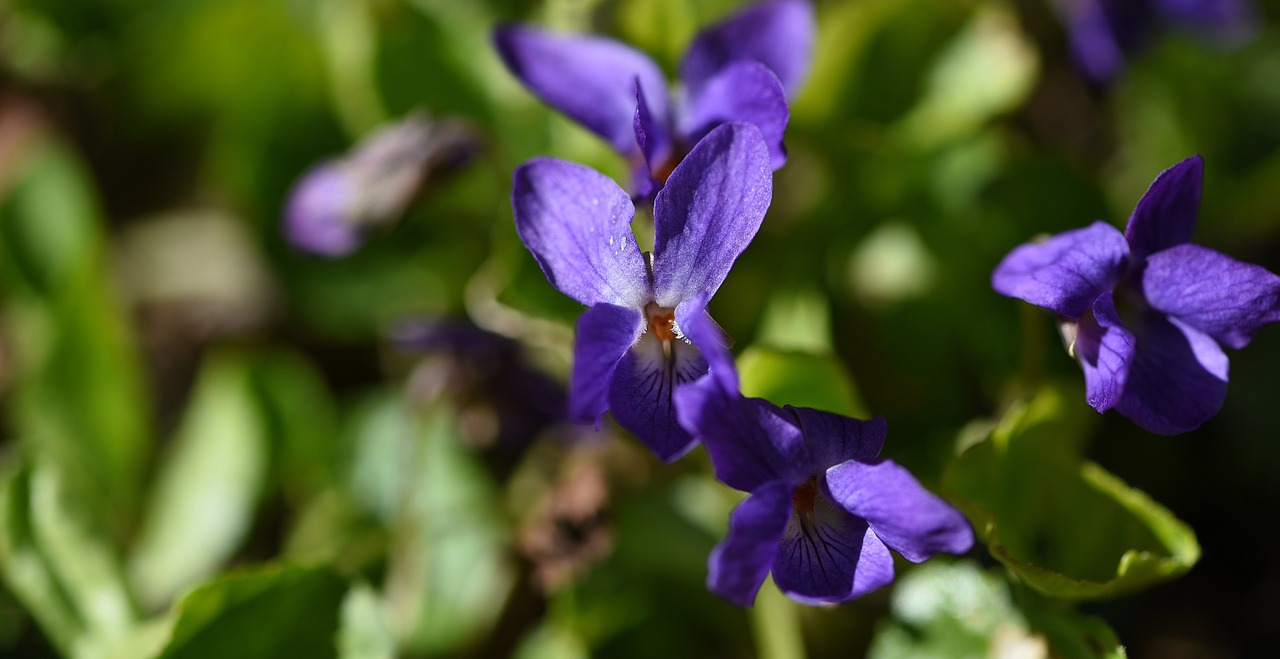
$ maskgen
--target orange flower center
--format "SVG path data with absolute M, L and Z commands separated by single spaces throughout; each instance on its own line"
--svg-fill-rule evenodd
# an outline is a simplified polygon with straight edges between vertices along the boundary
M 813 513 L 816 494 L 816 485 L 814 479 L 810 479 L 794 489 L 792 497 L 793 507 L 797 512 L 804 513 Z

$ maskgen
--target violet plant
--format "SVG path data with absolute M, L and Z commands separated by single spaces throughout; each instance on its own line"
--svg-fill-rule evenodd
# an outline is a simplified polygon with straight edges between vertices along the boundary
M 732 512 L 728 533 L 708 558 L 707 588 L 738 605 L 749 606 L 770 571 L 780 591 L 806 605 L 848 601 L 889 584 L 895 575 L 890 547 L 912 562 L 921 562 L 940 552 L 962 554 L 971 548 L 974 536 L 964 515 L 924 488 L 904 467 L 878 456 L 887 432 L 884 418 L 863 421 L 809 408 L 779 407 L 764 399 L 743 397 L 732 357 L 717 339 L 718 329 L 700 312 L 706 296 L 694 298 L 686 333 L 704 348 L 710 374 L 679 388 L 676 403 L 680 423 L 706 446 L 719 480 L 750 495 Z
M 633 174 L 632 192 L 639 199 L 650 199 L 662 186 L 675 167 L 702 137 L 724 122 L 753 122 L 766 140 L 774 170 L 785 164 L 784 134 L 789 118 L 787 98 L 795 94 L 807 73 L 815 31 L 812 9 L 807 0 L 773 0 L 752 6 L 697 35 L 680 65 L 683 88 L 673 96 L 661 70 L 651 58 L 630 46 L 604 37 L 557 34 L 526 26 L 505 26 L 494 33 L 495 44 L 509 70 L 538 97 L 599 135 L 630 162 Z
M 1084 372 L 1087 402 L 1101 413 L 1113 408 L 1154 434 L 1175 434 L 1193 430 L 1218 413 L 1225 399 L 1229 361 L 1219 344 L 1237 349 L 1245 347 L 1260 327 L 1280 320 L 1280 277 L 1259 266 L 1242 263 L 1213 250 L 1191 243 L 1201 197 L 1203 161 L 1197 154 L 1160 173 L 1136 206 L 1123 233 L 1102 221 L 1015 248 L 995 269 L 991 283 L 997 292 L 1035 304 L 1058 314 L 1069 354 L 1078 359 Z
M 708 368 L 700 345 L 689 341 L 681 329 L 703 308 L 690 303 L 700 294 L 713 295 L 756 233 L 770 203 L 772 186 L 769 153 L 760 131 L 750 123 L 729 123 L 718 127 L 700 141 L 674 171 L 654 202 L 655 239 L 652 254 L 643 254 L 630 229 L 635 210 L 630 197 L 610 179 L 584 166 L 549 158 L 536 159 L 515 170 L 512 197 L 517 232 L 554 287 L 589 308 L 577 322 L 569 405 L 571 419 L 598 424 L 606 410 L 665 461 L 675 460 L 694 446 L 694 438 L 677 424 L 673 399 L 677 386 L 702 376 Z

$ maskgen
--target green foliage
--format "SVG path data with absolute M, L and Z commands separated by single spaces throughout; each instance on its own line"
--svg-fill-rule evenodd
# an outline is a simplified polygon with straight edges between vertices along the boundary
M 336 657 L 335 643 L 346 584 L 328 569 L 277 565 L 224 575 L 190 592 L 178 603 L 170 637 L 157 659 L 236 657 L 269 659 L 283 656 Z
M 982 571 L 970 563 L 934 561 L 902 576 L 894 588 L 891 605 L 891 617 L 880 625 L 868 656 L 873 659 L 911 656 L 922 659 L 935 657 L 1052 656 L 1068 659 L 1122 659 L 1127 656 L 1114 634 L 1100 619 L 1066 610 L 1042 598 L 1013 588 L 995 571 Z
M 63 145 L 38 137 L 28 151 L 29 157 L 0 208 L 0 277 L 14 350 L 11 420 L 15 434 L 45 459 L 57 462 L 70 478 L 78 479 L 112 517 L 112 531 L 127 525 L 132 519 L 150 446 L 149 414 L 143 393 L 139 361 L 107 276 L 104 237 L 94 192 L 81 164 Z
M 1266 522 L 1280 501 L 1269 480 L 1280 465 L 1271 409 L 1280 345 L 1270 327 L 1232 361 L 1231 391 L 1221 415 L 1188 437 L 1151 438 L 1114 413 L 1099 417 L 1084 403 L 1078 365 L 1057 352 L 1050 319 L 991 292 L 990 270 L 1017 243 L 1102 219 L 1120 224 L 1158 171 L 1195 151 L 1209 163 L 1197 243 L 1280 271 L 1280 15 L 1262 2 L 1257 39 L 1239 48 L 1208 48 L 1194 37 L 1154 38 L 1110 87 L 1088 86 L 1072 67 L 1051 3 L 1004 0 L 815 0 L 819 32 L 811 74 L 791 107 L 787 165 L 776 173 L 770 215 L 710 306 L 732 337 L 746 395 L 890 422 L 885 452 L 964 510 L 1001 570 L 957 562 L 900 567 L 899 584 L 840 608 L 802 611 L 767 583 L 748 613 L 706 592 L 706 560 L 740 494 L 717 484 L 701 448 L 675 465 L 660 465 L 605 419 L 602 433 L 552 425 L 527 452 L 503 453 L 479 440 L 493 425 L 467 379 L 423 372 L 421 356 L 389 345 L 387 329 L 419 315 L 459 315 L 514 340 L 555 382 L 567 382 L 577 304 L 554 289 L 514 234 L 509 201 L 512 168 L 543 154 L 585 163 L 625 183 L 629 164 L 589 131 L 541 103 L 504 68 L 491 45 L 491 28 L 504 20 L 621 38 L 653 56 L 673 79 L 693 35 L 743 5 L 739 0 L 116 0 L 0 0 L 0 519 L 0 655 L 116 659 L 186 656 L 332 656 L 723 657 L 954 656 L 1124 657 L 1116 631 L 1139 657 L 1187 646 L 1222 655 L 1265 656 L 1274 635 L 1256 621 L 1271 584 L 1258 571 L 1277 560 Z M 345 259 L 313 258 L 289 247 L 279 224 L 292 184 L 312 163 L 341 154 L 371 129 L 413 110 L 467 122 L 478 137 L 476 157 L 461 170 L 435 173 L 404 218 Z M 198 297 L 148 299 L 132 279 L 128 235 L 155 217 L 209 213 L 243 230 L 248 278 L 202 250 L 157 252 L 229 281 L 254 280 L 258 322 L 238 327 L 234 313 Z M 606 547 L 563 584 L 540 590 L 522 535 L 560 468 L 587 453 L 606 476 L 606 501 L 590 520 Z M 554 519 L 566 561 L 578 560 L 574 520 Z M 644 211 L 634 225 L 652 238 Z
M 944 488 L 968 516 L 993 555 L 1026 584 L 1047 595 L 1072 600 L 1104 598 L 1124 594 L 1186 573 L 1199 559 L 1200 549 L 1193 531 L 1147 495 L 1128 486 L 1096 464 L 1081 460 L 1072 440 L 1083 436 L 1085 406 L 1069 406 L 1058 389 L 1045 387 L 1028 402 L 1015 405 L 987 435 L 963 450 L 950 466 L 944 478 Z
M 164 603 L 199 582 L 214 575 L 239 546 L 249 531 L 256 505 L 266 482 L 268 453 L 266 421 L 253 395 L 246 359 L 232 355 L 214 355 L 207 360 L 180 427 L 162 462 L 151 502 L 132 555 L 130 571 L 141 599 L 151 607 Z

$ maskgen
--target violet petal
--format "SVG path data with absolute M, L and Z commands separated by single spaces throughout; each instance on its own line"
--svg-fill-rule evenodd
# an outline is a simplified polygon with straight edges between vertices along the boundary
M 884 543 L 912 562 L 921 562 L 940 552 L 962 554 L 972 547 L 974 539 L 973 532 L 966 518 L 952 506 L 924 488 L 906 469 L 890 460 L 868 462 L 850 460 L 827 469 L 825 482 L 833 500 L 852 514 L 865 520 Z
M 1098 298 L 1093 305 L 1093 311 L 1080 319 L 1074 352 L 1082 367 L 1086 383 L 1086 401 L 1099 412 L 1104 412 L 1115 406 L 1123 395 L 1135 351 L 1136 340 L 1131 332 L 1123 326 L 1114 305 L 1113 294 L 1109 291 Z
M 1280 277 L 1260 266 L 1240 262 L 1201 245 L 1183 244 L 1151 255 L 1143 275 L 1142 284 L 1145 297 L 1152 307 L 1167 314 L 1233 348 L 1243 348 L 1262 326 L 1280 320 Z
M 792 487 L 788 482 L 776 481 L 762 486 L 739 504 L 730 515 L 728 532 L 712 551 L 708 560 L 707 586 L 709 590 L 740 606 L 751 606 L 759 589 L 770 569 L 778 550 L 779 542 L 790 516 Z
M 514 173 L 512 200 L 517 231 L 526 246 L 533 254 L 550 282 L 563 293 L 586 306 L 602 302 L 640 309 L 649 297 L 646 267 L 631 230 L 634 207 L 629 196 L 610 179 L 588 167 L 552 158 L 536 158 L 520 166 Z
M 607 392 L 618 363 L 640 336 L 645 324 L 641 311 L 600 302 L 584 312 L 577 322 L 574 346 L 574 357 L 571 377 L 569 411 L 571 420 L 578 423 L 594 423 L 598 429 L 603 414 L 608 409 Z
M 866 522 L 820 496 L 816 499 L 812 515 L 796 512 L 791 515 L 772 568 L 773 578 L 779 589 L 794 600 L 808 604 L 836 603 L 849 600 L 888 584 L 893 580 L 893 559 L 885 545 L 870 530 Z
M 813 409 L 787 406 L 786 409 L 795 415 L 802 430 L 811 461 L 810 468 L 815 473 L 823 471 L 829 467 L 851 459 L 868 460 L 874 459 L 882 448 L 887 432 L 887 423 L 882 416 L 866 421 L 855 419 L 841 415 Z
M 1139 260 L 1151 254 L 1190 241 L 1194 232 L 1201 196 L 1203 173 L 1203 159 L 1198 155 L 1194 155 L 1160 173 L 1139 201 L 1129 219 L 1125 232 L 1134 259 Z
M 736 121 L 751 123 L 759 128 L 770 151 L 772 169 L 777 170 L 787 162 L 784 135 L 789 119 L 789 110 L 781 83 L 767 67 L 755 61 L 739 61 L 729 65 L 708 80 L 697 91 L 689 94 L 686 111 L 682 114 L 680 131 L 688 142 L 695 143 L 718 125 Z
M 707 373 L 707 363 L 695 346 L 675 339 L 668 344 L 669 353 L 652 333 L 646 333 L 617 363 L 607 396 L 609 407 L 618 423 L 651 448 L 660 459 L 671 462 L 683 455 L 695 445 L 696 439 L 677 422 L 674 398 L 676 388 L 697 379 Z
M 750 123 L 732 123 L 719 126 L 700 141 L 675 169 L 655 201 L 654 293 L 658 304 L 669 309 L 700 293 L 714 294 L 727 275 L 735 260 L 749 244 L 758 230 L 771 201 L 772 181 L 769 152 L 758 129 Z
M 739 395 L 739 381 L 732 355 L 729 350 L 730 340 L 723 330 L 705 310 L 709 297 L 708 293 L 701 293 L 682 302 L 675 310 L 676 325 L 688 340 L 699 348 L 707 362 L 711 376 L 716 379 L 719 385 L 726 394 L 733 396 Z
M 696 93 L 704 83 L 734 61 L 747 60 L 759 61 L 777 76 L 790 97 L 797 92 L 809 69 L 816 29 L 812 6 L 807 0 L 776 0 L 751 6 L 726 20 L 699 33 L 691 45 L 682 64 L 682 76 L 691 93 Z
M 1111 225 L 1098 221 L 1084 228 L 1057 234 L 1044 241 L 1024 244 L 1011 251 L 996 268 L 992 276 L 992 286 L 998 293 L 1020 299 L 1071 318 L 1078 318 L 1086 312 L 1098 296 L 1112 288 L 1125 272 L 1128 261 L 1129 248 L 1122 234 Z
M 632 122 L 636 106 L 635 81 L 638 77 L 647 93 L 651 114 L 661 117 L 668 115 L 667 83 L 660 69 L 648 56 L 624 44 L 601 37 L 559 34 L 522 26 L 507 26 L 495 30 L 494 41 L 505 64 L 532 92 L 549 105 L 560 110 L 606 140 L 620 153 L 626 155 L 638 151 Z
M 1174 319 L 1167 319 L 1152 312 L 1144 316 L 1141 328 L 1135 328 L 1137 347 L 1122 397 L 1116 406 L 1118 411 L 1149 432 L 1166 435 L 1177 434 L 1193 430 L 1218 413 L 1225 399 L 1228 375 L 1228 359 L 1216 342 L 1209 336 Z
M 764 483 L 781 480 L 797 483 L 807 478 L 809 460 L 800 430 L 783 410 L 762 399 L 747 398 L 724 391 L 713 378 L 708 377 L 679 389 L 676 402 L 680 423 L 705 445 L 712 461 L 716 477 L 730 487 L 745 491 L 753 491 Z

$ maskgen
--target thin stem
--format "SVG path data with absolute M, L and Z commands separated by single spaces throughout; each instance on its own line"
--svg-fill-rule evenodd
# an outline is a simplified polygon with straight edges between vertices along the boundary
M 798 605 L 785 598 L 775 586 L 770 578 L 762 585 L 750 614 L 752 627 L 760 659 L 804 659 L 805 655 L 802 630 L 800 625 Z

